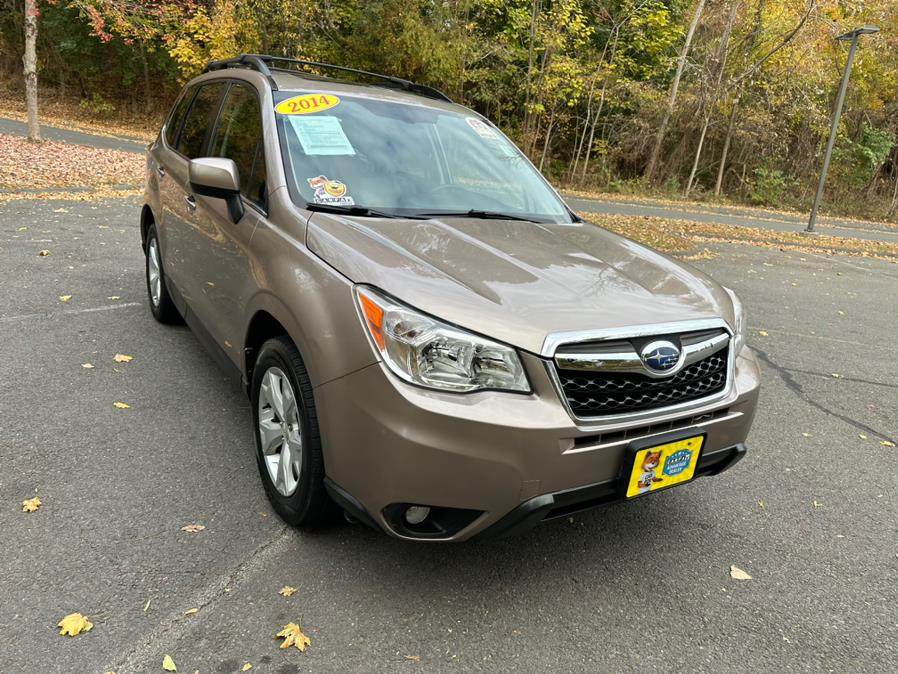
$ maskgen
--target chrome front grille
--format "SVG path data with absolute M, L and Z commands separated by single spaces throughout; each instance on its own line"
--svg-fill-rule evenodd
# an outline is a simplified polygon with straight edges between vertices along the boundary
M 729 382 L 729 333 L 722 329 L 663 336 L 679 346 L 683 354 L 681 364 L 667 377 L 642 366 L 638 353 L 651 338 L 625 339 L 559 347 L 553 364 L 561 391 L 573 416 L 586 419 L 632 415 L 702 402 L 725 392 Z

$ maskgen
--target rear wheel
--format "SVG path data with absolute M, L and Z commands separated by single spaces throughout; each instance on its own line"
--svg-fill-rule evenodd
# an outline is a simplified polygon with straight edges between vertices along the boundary
M 252 406 L 259 471 L 268 497 L 279 516 L 292 526 L 313 527 L 329 523 L 339 511 L 327 495 L 324 485 L 324 462 L 311 383 L 301 357 L 293 342 L 285 336 L 266 341 L 260 350 L 253 372 L 252 391 Z
M 168 324 L 180 322 L 181 318 L 166 288 L 161 255 L 155 225 L 151 225 L 147 231 L 146 248 L 146 280 L 151 312 L 157 321 Z

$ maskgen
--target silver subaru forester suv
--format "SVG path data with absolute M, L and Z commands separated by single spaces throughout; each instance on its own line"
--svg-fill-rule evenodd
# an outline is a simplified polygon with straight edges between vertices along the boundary
M 504 534 L 613 501 L 631 499 L 725 470 L 741 458 L 758 399 L 759 373 L 754 354 L 744 344 L 743 310 L 735 294 L 695 269 L 579 219 L 517 148 L 491 122 L 428 86 L 336 66 L 258 55 L 247 55 L 210 65 L 185 87 L 147 155 L 147 187 L 140 223 L 151 311 L 160 322 L 185 321 L 249 393 L 261 481 L 276 511 L 290 524 L 315 527 L 339 513 L 405 539 L 453 541 Z

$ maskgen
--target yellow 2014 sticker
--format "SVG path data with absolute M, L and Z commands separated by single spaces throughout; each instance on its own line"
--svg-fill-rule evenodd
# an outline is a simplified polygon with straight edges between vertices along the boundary
M 279 103 L 275 108 L 276 112 L 286 115 L 300 115 L 320 112 L 335 107 L 341 102 L 338 96 L 330 94 L 317 93 L 315 94 L 305 94 L 287 99 Z

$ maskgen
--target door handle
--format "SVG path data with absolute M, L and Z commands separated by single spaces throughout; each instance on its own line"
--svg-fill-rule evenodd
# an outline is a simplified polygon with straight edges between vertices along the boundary
M 185 200 L 187 207 L 188 212 L 193 213 L 196 209 L 196 201 L 193 195 L 185 196 Z
M 165 171 L 164 167 L 160 166 L 158 166 L 156 170 L 160 178 L 164 177 L 166 172 Z

